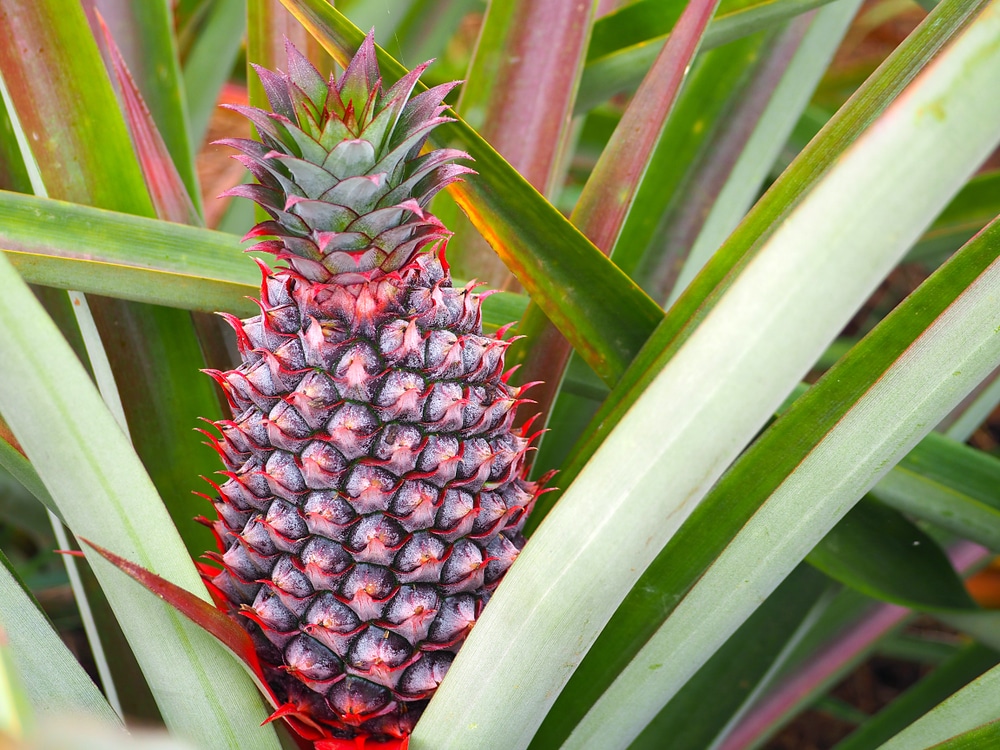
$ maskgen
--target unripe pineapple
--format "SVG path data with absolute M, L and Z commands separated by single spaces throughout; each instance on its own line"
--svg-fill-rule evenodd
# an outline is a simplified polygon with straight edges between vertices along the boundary
M 215 502 L 220 571 L 207 577 L 216 596 L 251 631 L 273 692 L 328 736 L 390 738 L 408 734 L 489 597 L 523 544 L 522 527 L 540 488 L 525 479 L 524 458 L 530 440 L 511 428 L 520 394 L 503 375 L 505 339 L 482 336 L 479 294 L 453 287 L 442 255 L 448 232 L 425 208 L 432 195 L 470 170 L 453 162 L 468 156 L 450 149 L 420 153 L 430 130 L 444 121 L 442 100 L 454 83 L 409 98 L 423 65 L 384 92 L 370 35 L 340 79 L 327 81 L 289 44 L 287 74 L 257 70 L 274 112 L 234 106 L 257 126 L 262 141 L 228 140 L 260 184 L 239 186 L 228 193 L 253 199 L 271 216 L 247 235 L 268 238 L 255 247 L 272 253 L 288 267 L 265 271 L 258 316 L 243 321 L 230 317 L 244 362 L 233 372 L 211 372 L 229 398 L 234 418 L 218 422 L 217 448 L 227 468 Z

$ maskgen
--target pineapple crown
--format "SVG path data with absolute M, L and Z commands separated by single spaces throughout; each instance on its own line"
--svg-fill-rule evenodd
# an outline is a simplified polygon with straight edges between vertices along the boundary
M 333 74 L 327 81 L 287 39 L 287 73 L 275 72 L 254 65 L 273 111 L 233 104 L 228 107 L 246 116 L 257 128 L 261 140 L 227 139 L 217 142 L 242 152 L 234 157 L 246 166 L 259 183 L 239 185 L 222 194 L 253 199 L 271 218 L 256 225 L 244 238 L 273 237 L 250 248 L 270 252 L 310 281 L 348 283 L 374 279 L 404 267 L 420 250 L 449 236 L 447 229 L 424 208 L 438 191 L 473 170 L 453 162 L 471 157 L 457 149 L 441 149 L 420 153 L 432 128 L 453 119 L 441 116 L 444 98 L 458 82 L 439 85 L 411 98 L 417 80 L 429 62 L 417 67 L 384 92 L 371 31 L 339 80 Z

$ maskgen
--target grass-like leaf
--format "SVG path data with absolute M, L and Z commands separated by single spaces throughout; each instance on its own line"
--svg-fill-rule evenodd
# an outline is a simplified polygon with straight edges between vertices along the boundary
M 835 746 L 835 750 L 866 750 L 880 745 L 891 738 L 901 730 L 992 667 L 1000 660 L 1000 654 L 975 642 L 965 646 L 951 658 L 939 665 L 929 674 Z
M 1000 737 L 1000 724 L 997 707 L 1000 703 L 1000 667 L 995 667 L 976 679 L 891 739 L 880 746 L 880 750 L 922 750 L 933 747 L 953 750 L 991 747 Z
M 931 433 L 920 442 L 902 461 L 873 488 L 873 495 L 892 507 L 983 545 L 995 551 L 1000 550 L 1000 460 L 936 433 Z
M 978 92 L 996 78 L 1000 54 L 986 43 L 995 20 L 984 15 L 926 72 L 877 126 L 860 138 L 788 216 L 615 428 L 535 534 L 497 592 L 414 734 L 414 744 L 464 748 L 515 731 L 514 743 L 531 736 L 553 700 L 618 603 L 623 589 L 630 586 L 718 477 L 921 230 L 921 222 L 938 211 L 998 141 L 996 122 L 984 113 Z M 683 637 L 690 647 L 682 657 L 644 659 L 625 696 L 608 692 L 577 731 L 598 745 L 636 735 L 667 697 L 659 685 L 645 693 L 645 677 L 665 678 L 704 661 L 691 639 L 706 638 L 705 624 L 687 620 Z M 937 394 L 937 407 L 976 383 L 990 359 L 989 345 L 970 354 L 959 345 L 964 329 L 927 363 L 928 368 L 954 358 L 973 357 Z M 969 294 L 982 318 L 965 321 L 980 339 L 992 330 L 987 289 Z M 976 269 L 944 294 L 931 292 L 941 305 L 956 297 L 989 262 L 989 240 L 980 243 Z M 739 577 L 712 591 L 713 605 L 731 602 L 752 565 L 741 560 Z M 706 532 L 723 547 L 735 529 L 721 530 L 735 516 L 715 512 Z M 504 662 L 505 670 L 485 675 L 472 666 L 487 660 Z M 917 116 L 931 101 L 945 108 L 946 117 Z M 777 478 L 777 451 L 754 470 L 774 466 L 767 476 Z M 815 519 L 816 542 L 829 527 Z M 848 476 L 867 481 L 860 463 Z M 557 642 L 536 634 L 561 631 Z M 729 627 L 741 620 L 731 611 L 725 621 Z M 653 663 L 671 666 L 651 672 L 646 668 Z M 844 513 L 861 493 L 839 506 Z M 740 497 L 748 496 L 746 477 L 740 487 Z M 946 160 L 938 144 L 951 144 Z M 810 486 L 834 482 L 826 475 Z M 615 709 L 629 706 L 627 720 Z M 877 380 L 885 372 L 864 371 Z M 797 510 L 784 517 L 805 519 Z M 925 382 L 937 385 L 938 371 Z M 753 546 L 754 559 L 766 551 Z M 816 414 L 807 423 L 816 430 Z
M 206 595 L 196 571 L 145 470 L 78 361 L 24 283 L 3 258 L 0 269 L 6 293 L 0 307 L 0 360 L 0 408 L 73 532 L 115 549 L 185 588 Z M 94 564 L 94 570 L 140 661 L 168 725 L 179 734 L 205 746 L 277 748 L 277 740 L 271 729 L 251 729 L 266 716 L 252 683 L 230 657 L 211 639 L 160 601 L 138 601 L 135 588 L 123 584 L 116 571 L 106 564 Z M 186 686 L 179 694 L 176 685 Z
M 868 498 L 862 498 L 808 555 L 809 562 L 834 578 L 874 598 L 922 610 L 970 609 L 976 607 L 944 553 L 932 538 L 899 512 Z
M 98 23 L 105 42 L 122 101 L 124 115 L 129 126 L 136 152 L 149 193 L 158 217 L 167 221 L 200 225 L 202 220 L 174 162 L 170 152 L 114 39 L 104 22 L 99 16 Z
M 641 233 L 634 241 L 640 247 L 652 247 L 651 258 L 662 257 L 672 249 L 670 243 L 688 255 L 673 285 L 661 283 L 669 277 L 661 266 L 654 298 L 667 300 L 665 307 L 669 307 L 737 225 L 759 195 L 762 186 L 850 24 L 859 4 L 856 0 L 825 5 L 815 13 L 793 19 L 765 51 L 760 65 L 754 67 L 749 81 L 736 90 L 731 113 L 688 184 L 693 186 L 682 190 L 674 222 L 675 230 L 656 242 Z M 708 53 L 714 55 L 747 42 L 735 42 Z M 622 238 L 622 247 L 628 247 L 634 240 Z M 747 37 L 748 42 L 760 35 Z
M 44 721 L 67 714 L 86 715 L 99 722 L 113 727 L 122 727 L 122 721 L 114 712 L 100 691 L 56 633 L 34 599 L 26 591 L 12 570 L 6 557 L 0 552 L 0 611 L 2 615 L 0 640 L 6 641 L 4 651 L 22 684 L 33 712 Z
M 196 208 L 200 214 L 200 195 L 194 164 L 194 152 L 198 144 L 192 144 L 189 135 L 181 71 L 177 56 L 177 46 L 172 26 L 173 20 L 169 6 L 161 2 L 134 3 L 129 0 L 98 0 L 84 5 L 97 37 L 101 35 L 95 25 L 96 19 L 95 9 L 103 17 L 112 37 L 120 41 L 122 56 L 134 77 L 137 90 L 149 108 L 151 117 Z
M 247 20 L 246 0 L 219 0 L 212 3 L 199 34 L 184 60 L 182 76 L 185 92 L 191 143 L 200 145 L 205 138 L 211 114 L 218 100 L 220 90 L 227 79 L 241 48 Z
M 763 243 L 807 190 L 818 181 L 873 120 L 880 115 L 918 73 L 984 6 L 979 0 L 945 0 L 894 52 L 877 71 L 838 112 L 772 185 L 670 309 L 667 315 L 594 418 L 589 428 L 561 472 L 562 482 L 570 482 L 655 376 L 714 307 L 715 302 L 724 294 L 737 269 L 749 264 Z M 541 500 L 528 526 L 541 520 L 555 496 L 554 492 Z
M 622 47 L 614 39 L 614 31 L 607 27 L 619 21 L 613 16 L 609 16 L 595 26 L 595 39 L 601 39 L 601 47 L 596 46 L 588 56 L 588 61 L 581 84 L 577 111 L 585 111 L 615 94 L 632 89 L 638 85 L 668 38 L 673 25 L 672 14 L 662 10 L 669 7 L 657 2 L 637 3 L 660 17 L 659 23 L 649 24 L 637 23 L 643 29 L 637 35 L 643 38 L 636 43 Z M 712 49 L 761 30 L 775 26 L 793 17 L 825 4 L 828 0 L 764 0 L 748 3 L 742 0 L 720 4 L 720 10 L 706 32 L 703 49 Z M 630 12 L 627 7 L 618 13 L 623 15 Z M 680 3 L 672 7 L 679 10 Z

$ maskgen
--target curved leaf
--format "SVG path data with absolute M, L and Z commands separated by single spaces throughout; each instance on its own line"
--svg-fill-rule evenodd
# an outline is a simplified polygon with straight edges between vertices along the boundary
M 577 738 L 624 730 L 665 702 L 758 602 L 847 511 L 866 490 L 981 379 L 1000 363 L 1000 311 L 990 299 L 1000 287 L 1000 222 L 994 223 L 899 307 L 783 416 L 741 457 L 675 539 L 675 565 L 689 567 L 672 589 L 685 597 L 576 729 Z M 1000 76 L 1000 47 L 987 54 L 989 37 L 1000 28 L 1000 17 L 985 12 L 922 80 L 965 69 L 969 57 L 984 64 L 984 76 Z M 703 536 L 695 551 L 679 552 L 694 536 Z M 654 674 L 647 671 L 650 662 L 670 665 Z M 629 705 L 629 718 L 616 714 L 615 706 Z M 907 107 L 921 107 L 920 97 L 907 98 Z M 924 95 L 940 97 L 940 83 Z M 705 527 L 705 514 L 710 514 L 711 527 Z
M 0 552 L 0 606 L 2 635 L 13 666 L 21 677 L 33 711 L 43 721 L 68 714 L 84 714 L 96 721 L 109 726 L 123 728 L 121 720 L 114 712 L 97 687 L 62 641 L 33 598 L 27 592 L 12 570 L 6 557 Z
M 970 609 L 976 606 L 944 553 L 934 540 L 897 511 L 868 498 L 862 498 L 831 530 L 808 555 L 808 561 L 830 576 L 874 598 L 922 610 Z
M 0 276 L 5 290 L 0 309 L 0 409 L 74 533 L 85 535 L 106 546 L 112 546 L 168 578 L 204 595 L 204 588 L 173 525 L 146 472 L 77 359 L 31 293 L 4 258 L 0 260 Z M 111 567 L 99 559 L 92 565 L 141 663 L 169 727 L 183 737 L 196 738 L 204 746 L 277 748 L 277 741 L 272 729 L 253 729 L 265 716 L 255 689 L 236 664 L 209 638 L 162 603 L 139 606 L 133 590 L 122 584 Z
M 198 146 L 190 142 L 185 105 L 185 99 L 172 24 L 173 20 L 169 3 L 160 0 L 138 3 L 127 0 L 89 0 L 83 3 L 89 19 L 94 20 L 93 9 L 100 13 L 120 47 L 122 55 L 135 78 L 137 90 L 148 106 L 156 128 L 162 136 L 173 163 L 181 177 L 189 195 L 200 213 L 200 193 L 194 165 L 194 154 Z M 95 27 L 95 36 L 99 35 Z
M 414 734 L 415 747 L 470 747 L 504 736 L 514 745 L 530 737 L 628 589 L 849 318 L 922 230 L 921 224 L 939 210 L 1000 140 L 1000 99 L 986 114 L 980 92 L 1000 79 L 1000 49 L 988 43 L 1000 20 L 987 13 L 975 20 L 890 109 L 882 121 L 861 136 L 783 220 L 677 352 L 626 413 L 525 547 L 468 639 Z M 656 712 L 673 690 L 708 656 L 704 650 L 722 642 L 696 619 L 720 617 L 720 627 L 736 626 L 746 614 L 728 609 L 738 600 L 750 610 L 797 561 L 834 524 L 811 514 L 845 512 L 891 462 L 875 470 L 852 455 L 837 463 L 836 474 L 808 480 L 845 492 L 842 501 L 821 503 L 808 493 L 810 513 L 796 509 L 762 532 L 761 543 L 739 547 L 753 559 L 740 558 L 711 592 L 713 612 L 691 604 L 692 619 L 658 643 L 686 649 L 681 657 L 641 659 L 621 691 L 607 691 L 569 741 L 610 748 L 634 736 Z M 931 390 L 926 419 L 985 375 L 1000 347 L 1000 335 L 990 339 L 1000 311 L 988 301 L 1000 273 L 983 273 L 995 256 L 1000 225 L 966 248 L 969 266 L 958 263 L 960 281 L 949 280 L 936 304 L 945 305 L 973 283 L 966 302 L 951 311 L 959 320 L 936 352 L 906 374 Z M 775 482 L 791 451 L 769 453 L 726 502 L 739 506 L 752 496 L 747 487 L 765 475 Z M 726 548 L 733 514 L 715 507 L 705 551 Z M 894 419 L 886 437 L 889 462 L 913 442 Z M 796 546 L 785 558 L 769 543 L 785 527 Z M 768 555 L 780 568 L 764 579 L 746 574 Z M 864 393 L 878 377 L 865 362 L 864 376 L 846 380 Z M 897 385 L 909 408 L 915 407 L 908 382 Z M 505 669 L 484 674 L 477 664 L 503 662 Z M 955 362 L 942 386 L 938 367 Z M 905 415 L 898 396 L 883 402 Z M 934 118 L 926 108 L 932 102 L 947 114 Z M 809 429 L 827 424 L 810 411 Z M 560 632 L 560 639 L 537 638 L 536 633 Z M 807 525 L 816 538 L 792 534 Z M 679 570 L 704 553 L 676 561 Z M 858 426 L 845 439 L 857 446 Z M 906 336 L 923 333 L 906 322 Z M 686 587 L 677 587 L 667 597 L 682 595 Z M 940 308 L 921 322 L 932 324 Z M 833 413 L 824 400 L 822 415 Z
M 660 170 L 653 159 L 662 146 L 687 75 L 718 0 L 692 0 L 677 22 L 677 29 L 663 49 L 627 108 L 593 169 L 569 218 L 604 254 L 612 255 L 641 190 L 654 183 L 659 191 L 663 189 Z M 522 361 L 524 382 L 542 381 L 532 396 L 536 403 L 528 406 L 525 418 L 549 412 L 561 383 L 571 352 L 568 342 L 553 329 L 541 307 L 535 303 L 522 323 L 520 333 L 533 339 L 531 348 Z
M 796 203 L 824 176 L 858 137 L 892 102 L 920 71 L 984 6 L 983 0 L 944 0 L 936 9 L 894 52 L 879 69 L 855 94 L 772 185 L 670 309 L 667 315 L 599 411 L 567 464 L 562 467 L 561 482 L 569 483 L 633 404 L 636 398 L 678 350 L 703 319 L 709 316 L 740 268 L 750 264 L 768 236 L 773 233 Z M 551 493 L 540 500 L 528 525 L 538 524 L 558 494 Z
M 455 110 L 515 169 L 542 194 L 551 198 L 564 181 L 573 122 L 572 112 L 592 21 L 594 3 L 567 3 L 562 0 L 519 0 L 489 4 Z M 510 288 L 515 282 L 500 259 L 461 213 L 453 208 L 440 216 L 455 233 L 449 248 L 449 260 L 458 275 L 473 276 L 501 289 Z M 530 374 L 523 382 L 537 379 Z M 445 199 L 440 208 L 450 208 Z
M 923 750 L 931 747 L 954 748 L 987 748 L 1000 734 L 1000 667 L 995 667 L 973 681 L 881 746 L 879 750 Z
M 872 496 L 895 508 L 984 545 L 995 551 L 1000 550 L 1000 459 L 969 447 L 936 433 L 930 433 L 888 474 L 872 490 Z
M 672 13 L 661 11 L 665 6 L 657 1 L 637 4 L 659 16 L 658 23 L 642 24 L 641 41 L 622 48 L 615 42 L 608 45 L 609 49 L 597 48 L 589 55 L 580 88 L 577 111 L 586 111 L 615 94 L 633 89 L 641 81 L 667 39 L 673 26 Z M 702 49 L 709 50 L 773 26 L 824 4 L 831 0 L 764 0 L 748 3 L 743 0 L 720 4 L 720 10 L 706 32 Z M 595 27 L 595 37 L 603 36 L 608 30 L 600 28 L 600 21 Z M 609 25 L 615 22 L 612 15 L 602 21 Z M 627 7 L 618 13 L 624 14 L 630 11 Z
M 835 746 L 835 750 L 864 750 L 878 746 L 996 664 L 1000 658 L 994 650 L 973 642 L 965 646 L 951 658 L 939 665 L 929 674 L 883 709 Z
M 199 148 L 205 138 L 211 114 L 217 103 L 220 91 L 235 63 L 242 45 L 247 21 L 246 0 L 216 0 L 211 3 L 202 27 L 183 63 L 182 73 L 187 106 L 190 138 L 195 148 Z
M 669 737 L 673 747 L 692 748 L 715 747 L 734 720 L 768 681 L 803 634 L 829 603 L 829 581 L 806 565 L 800 565 L 706 663 L 684 688 L 649 724 L 630 746 L 630 750 L 662 750 L 664 738 Z M 540 734 L 535 737 L 532 747 L 543 748 L 553 746 Z

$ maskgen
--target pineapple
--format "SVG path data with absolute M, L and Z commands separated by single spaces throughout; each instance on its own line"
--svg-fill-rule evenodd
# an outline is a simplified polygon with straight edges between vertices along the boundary
M 454 162 L 468 156 L 451 148 L 420 153 L 430 131 L 444 121 L 442 100 L 455 84 L 441 85 L 410 99 L 423 65 L 383 91 L 371 35 L 341 77 L 327 81 L 289 44 L 287 74 L 257 69 L 273 111 L 233 106 L 256 125 L 262 141 L 227 139 L 258 182 L 228 192 L 257 202 L 271 218 L 252 228 L 247 237 L 267 237 L 254 248 L 272 253 L 288 267 L 263 270 L 259 316 L 241 321 L 229 315 L 243 360 L 235 371 L 210 371 L 229 399 L 234 418 L 215 423 L 222 437 L 212 439 L 226 467 L 214 503 L 219 518 L 210 523 L 220 544 L 206 579 L 218 601 L 242 622 L 255 642 L 271 691 L 290 711 L 326 737 L 387 739 L 407 736 L 496 586 L 523 546 L 522 526 L 543 484 L 526 480 L 525 455 L 532 439 L 511 427 L 523 390 L 510 385 L 503 370 L 507 339 L 482 335 L 480 295 L 470 286 L 453 288 L 443 253 L 448 233 L 426 207 L 433 194 L 471 170 Z

